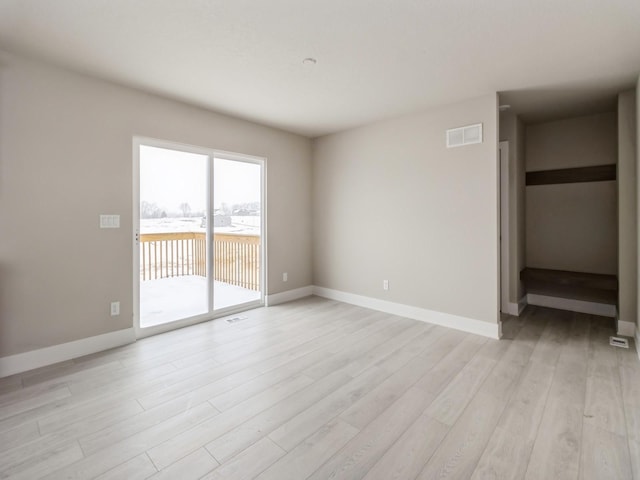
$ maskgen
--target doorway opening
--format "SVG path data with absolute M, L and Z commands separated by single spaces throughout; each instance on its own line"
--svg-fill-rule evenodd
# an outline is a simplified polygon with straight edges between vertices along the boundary
M 264 300 L 264 159 L 146 139 L 136 139 L 134 143 L 134 226 L 136 233 L 134 252 L 134 322 L 140 337 L 210 319 L 230 313 L 262 305 Z

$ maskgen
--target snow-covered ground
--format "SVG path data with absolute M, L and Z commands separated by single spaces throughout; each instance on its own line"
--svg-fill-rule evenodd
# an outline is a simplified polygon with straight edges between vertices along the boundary
M 197 276 L 181 276 L 140 282 L 140 319 L 141 327 L 148 327 L 207 313 L 207 281 L 205 277 Z M 221 282 L 214 281 L 214 309 L 220 309 L 261 299 L 259 292 Z
M 153 233 L 182 232 L 204 232 L 205 230 L 202 217 L 186 217 L 168 218 L 140 219 L 140 234 Z M 231 226 L 223 227 L 215 227 L 215 233 L 235 233 L 260 235 L 260 216 L 231 216 Z

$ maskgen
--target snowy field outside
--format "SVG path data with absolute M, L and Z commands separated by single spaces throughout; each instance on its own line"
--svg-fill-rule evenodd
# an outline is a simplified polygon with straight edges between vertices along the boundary
M 157 233 L 180 232 L 205 232 L 206 223 L 203 217 L 178 217 L 168 218 L 144 218 L 140 220 L 140 234 Z M 241 234 L 260 235 L 260 216 L 230 216 L 231 222 L 231 226 L 223 227 L 214 227 L 214 233 L 232 233 Z

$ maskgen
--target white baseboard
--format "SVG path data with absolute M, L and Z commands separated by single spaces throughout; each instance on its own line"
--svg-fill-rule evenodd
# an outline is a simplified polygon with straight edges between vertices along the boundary
M 459 330 L 499 340 L 501 333 L 501 323 L 491 323 L 465 317 L 430 310 L 373 298 L 326 288 L 314 286 L 313 293 L 318 296 L 375 310 Z
M 131 343 L 135 341 L 135 335 L 133 327 L 79 340 L 0 358 L 0 378 L 11 375 L 50 365 L 75 358 Z
M 501 313 L 505 313 L 514 316 L 520 316 L 525 307 L 527 306 L 526 295 L 517 302 L 519 303 L 509 302 L 507 304 L 507 311 Z
M 527 300 L 527 296 L 526 294 L 519 300 L 518 305 L 518 316 L 520 316 L 528 304 Z
M 265 296 L 265 306 L 272 306 L 283 303 L 295 300 L 309 296 L 313 295 L 314 286 L 307 286 L 299 288 Z
M 570 299 L 534 294 L 527 294 L 527 303 L 531 305 L 553 308 L 577 312 L 610 317 L 617 317 L 617 312 L 615 305 L 606 304 Z
M 629 337 L 634 337 L 635 333 L 635 323 L 631 322 L 625 321 L 618 319 L 617 322 L 617 335 Z
M 507 312 L 502 312 L 514 316 L 519 316 L 520 312 L 519 306 L 517 303 L 509 302 L 507 305 Z

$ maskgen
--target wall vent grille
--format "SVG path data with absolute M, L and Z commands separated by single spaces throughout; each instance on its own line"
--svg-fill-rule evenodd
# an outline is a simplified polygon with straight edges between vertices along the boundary
M 619 337 L 614 336 L 610 336 L 610 345 L 613 346 L 624 348 L 629 348 L 629 344 L 627 339 Z
M 230 318 L 226 319 L 226 322 L 230 323 L 234 323 L 242 321 L 247 319 L 249 317 L 232 317 L 234 318 Z
M 482 143 L 483 139 L 482 123 L 478 124 L 470 125 L 457 128 L 449 129 L 446 132 L 446 144 L 447 148 L 450 148 L 468 145 Z

